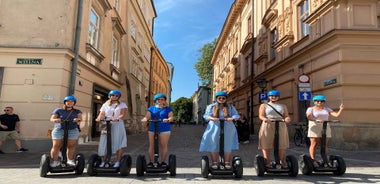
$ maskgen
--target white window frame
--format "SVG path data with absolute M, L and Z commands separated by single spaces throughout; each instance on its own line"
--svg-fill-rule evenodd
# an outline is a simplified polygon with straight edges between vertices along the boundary
M 91 9 L 90 13 L 89 22 L 88 43 L 91 45 L 95 48 L 98 49 L 99 35 L 99 16 L 94 9 Z
M 310 26 L 304 22 L 309 16 L 309 0 L 303 0 L 299 5 L 298 7 L 299 11 L 299 28 L 300 34 L 299 34 L 301 38 L 302 38 L 310 34 Z
M 121 67 L 120 66 L 119 55 L 119 40 L 117 40 L 113 35 L 112 44 L 112 57 L 111 64 L 117 68 Z

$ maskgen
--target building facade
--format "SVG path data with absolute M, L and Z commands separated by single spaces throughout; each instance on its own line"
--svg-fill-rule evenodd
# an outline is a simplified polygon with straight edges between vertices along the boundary
M 166 95 L 167 97 L 167 102 L 170 103 L 171 83 L 170 72 L 168 64 L 167 64 L 158 48 L 154 47 L 152 52 L 153 56 L 152 63 L 152 70 L 151 87 L 150 89 L 151 93 L 149 99 L 150 105 L 154 105 L 153 100 L 154 95 L 158 93 L 162 93 Z
M 46 132 L 52 125 L 49 119 L 54 108 L 61 107 L 63 103 L 62 99 L 68 95 L 75 95 L 78 100 L 76 107 L 83 112 L 83 119 L 81 125 L 80 141 L 85 142 L 96 138 L 99 134 L 95 119 L 101 106 L 108 98 L 108 90 L 117 89 L 122 92 L 121 100 L 127 103 L 128 111 L 125 120 L 127 132 L 133 133 L 141 130 L 140 118 L 145 113 L 148 106 L 148 95 L 150 79 L 151 48 L 155 46 L 153 39 L 153 21 L 156 16 L 153 0 L 87 0 L 69 1 L 53 0 L 36 2 L 32 1 L 25 1 L 1 0 L 0 8 L 0 107 L 13 106 L 21 119 L 21 129 L 23 138 L 26 142 L 43 141 L 51 142 L 46 136 Z M 167 87 L 169 81 L 163 81 Z
M 287 104 L 293 122 L 305 122 L 305 111 L 308 106 L 312 105 L 309 99 L 314 95 L 321 94 L 327 97 L 326 105 L 337 111 L 340 104 L 344 102 L 345 108 L 340 118 L 341 123 L 332 125 L 334 137 L 331 142 L 331 146 L 339 148 L 352 150 L 361 149 L 380 149 L 378 132 L 380 128 L 380 121 L 378 115 L 379 108 L 375 104 L 378 99 L 376 94 L 380 92 L 379 83 L 377 79 L 380 75 L 379 67 L 380 63 L 379 55 L 380 23 L 378 16 L 380 9 L 380 3 L 376 0 L 300 0 L 290 1 L 268 0 L 259 1 L 251 0 L 236 0 L 231 7 L 219 37 L 212 61 L 214 68 L 214 81 L 213 92 L 226 89 L 230 94 L 229 98 L 239 111 L 247 112 L 248 117 L 255 125 L 253 129 L 256 133 L 261 123 L 257 117 L 259 102 L 259 94 L 270 89 L 278 89 L 281 93 L 281 103 Z M 301 75 L 310 76 L 310 81 L 298 81 Z M 267 85 L 260 89 L 258 84 L 259 79 Z M 291 133 L 293 127 L 288 127 Z
M 196 124 L 200 124 L 205 125 L 206 123 L 205 118 L 204 120 L 203 116 L 205 113 L 207 106 L 212 103 L 211 90 L 209 87 L 205 86 L 198 86 L 198 90 L 194 93 L 192 97 L 193 105 L 193 116 L 192 121 Z

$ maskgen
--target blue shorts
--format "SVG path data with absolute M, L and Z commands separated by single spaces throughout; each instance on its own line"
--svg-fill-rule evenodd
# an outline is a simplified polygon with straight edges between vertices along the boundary
M 64 131 L 63 129 L 59 128 L 54 128 L 54 130 L 52 132 L 52 139 L 63 139 Z M 75 129 L 72 129 L 68 131 L 68 139 L 70 139 L 77 140 L 79 136 L 79 131 L 76 127 Z

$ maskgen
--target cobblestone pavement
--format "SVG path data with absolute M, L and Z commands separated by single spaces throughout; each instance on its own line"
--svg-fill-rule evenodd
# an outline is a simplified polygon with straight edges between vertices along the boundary
M 177 175 L 169 178 L 169 174 L 150 174 L 143 177 L 137 177 L 135 173 L 135 163 L 137 155 L 142 154 L 147 155 L 147 151 L 148 143 L 146 134 L 142 134 L 128 135 L 128 146 L 125 151 L 132 156 L 132 166 L 131 175 L 125 178 L 113 175 L 90 177 L 86 174 L 86 169 L 82 176 L 77 176 L 70 173 L 50 174 L 45 178 L 39 177 L 39 163 L 42 154 L 50 152 L 34 152 L 32 151 L 20 153 L 8 153 L 0 155 L 0 175 L 1 183 L 18 183 L 22 182 L 31 183 L 39 183 L 43 182 L 56 183 L 70 182 L 83 183 L 102 183 L 106 182 L 121 183 L 139 183 L 143 182 L 166 183 L 186 183 L 190 182 L 224 183 L 237 182 L 242 183 L 254 181 L 260 183 L 282 183 L 286 182 L 299 183 L 355 183 L 359 182 L 366 183 L 373 183 L 380 182 L 380 151 L 345 151 L 330 149 L 330 154 L 340 154 L 344 159 L 347 166 L 347 171 L 345 175 L 340 177 L 328 174 L 317 174 L 319 177 L 311 176 L 305 176 L 300 173 L 296 178 L 291 178 L 287 176 L 271 176 L 257 177 L 253 164 L 255 156 L 258 152 L 257 147 L 257 136 L 251 135 L 250 144 L 240 144 L 240 149 L 232 154 L 238 155 L 242 157 L 244 168 L 243 179 L 236 179 L 230 176 L 210 176 L 209 179 L 202 178 L 200 174 L 201 156 L 206 154 L 198 152 L 200 140 L 204 129 L 202 125 L 183 125 L 180 127 L 173 126 L 173 129 L 169 145 L 169 154 L 176 154 L 177 164 Z M 87 160 L 91 154 L 96 153 L 98 142 L 94 141 L 78 145 L 77 152 L 84 154 Z M 297 156 L 307 152 L 307 147 L 297 147 L 291 144 L 291 148 L 287 151 L 287 155 L 293 155 Z

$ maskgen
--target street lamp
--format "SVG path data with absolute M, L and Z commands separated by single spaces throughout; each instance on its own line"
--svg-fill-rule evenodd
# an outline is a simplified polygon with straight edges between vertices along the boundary
M 257 81 L 256 81 L 258 85 L 261 89 L 260 100 L 260 104 L 261 102 L 261 95 L 264 95 L 265 90 L 267 86 L 267 82 L 269 82 L 263 77 L 259 77 L 261 78 L 257 79 Z

